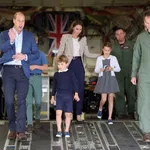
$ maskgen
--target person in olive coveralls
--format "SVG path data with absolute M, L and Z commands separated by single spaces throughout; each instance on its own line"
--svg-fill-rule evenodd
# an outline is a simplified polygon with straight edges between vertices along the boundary
M 131 81 L 135 86 L 137 83 L 138 89 L 138 97 L 137 101 L 139 120 L 139 126 L 142 131 L 144 134 L 144 141 L 146 142 L 150 142 L 150 11 L 148 11 L 144 13 L 144 21 L 145 31 L 138 35 L 134 48 L 132 70 L 132 77 Z M 137 80 L 137 72 L 138 74 L 138 83 Z
M 120 72 L 116 73 L 116 75 L 118 82 L 120 90 L 120 92 L 116 93 L 115 107 L 116 115 L 119 119 L 124 119 L 124 118 L 128 113 L 128 118 L 133 119 L 134 117 L 135 106 L 136 96 L 136 89 L 135 85 L 132 85 L 131 80 L 131 72 L 132 64 L 133 48 L 134 44 L 132 41 L 126 40 L 126 33 L 124 29 L 120 27 L 114 27 L 113 29 L 115 33 L 116 40 L 114 44 L 113 45 L 112 51 L 112 55 L 116 56 L 118 60 L 121 70 Z M 127 111 L 126 109 L 126 104 L 128 107 Z

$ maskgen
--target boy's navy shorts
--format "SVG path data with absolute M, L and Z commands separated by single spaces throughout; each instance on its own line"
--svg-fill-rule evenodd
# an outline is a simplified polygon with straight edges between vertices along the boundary
M 56 96 L 56 110 L 61 110 L 65 112 L 73 112 L 73 94 L 68 94 L 64 93 L 66 94 L 62 93 L 64 94 L 57 93 Z

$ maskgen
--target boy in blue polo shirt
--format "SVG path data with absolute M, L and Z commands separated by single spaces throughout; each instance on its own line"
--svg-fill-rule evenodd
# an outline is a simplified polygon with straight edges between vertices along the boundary
M 76 99 L 74 100 L 79 101 L 78 91 L 79 87 L 78 86 L 78 82 L 74 73 L 69 70 L 68 69 L 68 58 L 64 55 L 60 55 L 62 56 L 59 56 L 57 61 L 58 63 L 58 67 L 59 71 L 54 74 L 53 83 L 52 93 L 51 104 L 54 104 L 55 100 L 55 95 L 56 97 L 56 115 L 57 131 L 56 137 L 61 137 L 62 135 L 61 122 L 62 124 L 62 112 L 65 112 L 65 133 L 65 137 L 70 137 L 70 135 L 69 130 L 72 117 L 73 107 L 73 99 Z
M 39 59 L 33 60 L 35 61 L 30 62 L 30 68 L 31 72 L 30 73 L 29 86 L 28 93 L 26 101 L 27 107 L 27 122 L 28 126 L 27 131 L 31 133 L 32 131 L 33 133 L 33 112 L 32 108 L 33 102 L 33 97 L 35 100 L 35 128 L 39 128 L 41 127 L 40 122 L 40 113 L 41 109 L 42 95 L 42 75 L 41 77 L 42 71 L 48 70 L 48 63 L 46 57 L 46 55 L 40 50 L 39 49 L 40 55 Z M 35 37 L 36 43 L 38 43 L 38 38 L 36 34 Z

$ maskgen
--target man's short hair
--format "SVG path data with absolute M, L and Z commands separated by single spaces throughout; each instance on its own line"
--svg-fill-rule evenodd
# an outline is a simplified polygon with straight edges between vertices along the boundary
M 64 55 L 60 55 L 57 60 L 57 62 L 62 63 L 60 62 L 68 63 L 68 57 Z
M 126 32 L 124 28 L 117 26 L 113 27 L 113 29 L 114 33 L 119 30 L 124 30 L 122 31 Z
M 24 13 L 20 12 L 16 12 L 13 17 L 13 19 L 16 19 L 17 15 L 20 14 L 24 16 L 25 16 Z
M 145 11 L 143 16 L 146 17 L 146 16 L 150 17 L 150 10 L 146 10 L 148 11 Z

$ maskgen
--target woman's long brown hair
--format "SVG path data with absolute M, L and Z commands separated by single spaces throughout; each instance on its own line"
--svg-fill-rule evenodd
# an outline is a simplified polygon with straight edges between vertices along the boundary
M 81 39 L 81 38 L 85 36 L 84 30 L 84 26 L 82 21 L 80 20 L 76 20 L 74 21 L 73 21 L 69 29 L 68 33 L 71 34 L 73 33 L 73 28 L 77 25 L 78 25 L 82 26 L 82 30 L 78 37 L 79 37 L 79 42 Z

